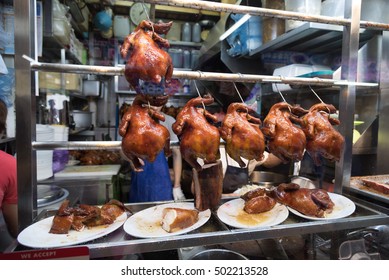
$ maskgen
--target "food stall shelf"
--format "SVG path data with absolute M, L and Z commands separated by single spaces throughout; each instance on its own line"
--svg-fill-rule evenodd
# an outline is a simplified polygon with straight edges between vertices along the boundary
M 319 53 L 328 53 L 328 50 L 336 51 L 340 52 L 342 47 L 343 30 L 342 26 L 319 23 L 311 22 L 307 22 L 300 26 L 281 35 L 275 39 L 270 41 L 251 51 L 249 55 L 253 57 L 267 52 L 279 50 L 284 50 L 300 52 Z M 360 38 L 359 42 L 360 46 L 364 44 L 380 32 L 376 30 L 368 30 L 360 29 Z
M 186 234 L 166 237 L 154 238 L 135 238 L 126 233 L 122 227 L 104 237 L 79 245 L 88 247 L 90 251 L 90 258 L 94 259 L 134 254 L 138 253 L 162 251 L 188 247 L 205 246 L 244 241 L 274 238 L 279 238 L 287 236 L 296 236 L 315 233 L 333 232 L 360 228 L 389 223 L 389 209 L 383 208 L 376 205 L 367 203 L 354 197 L 349 197 L 356 205 L 356 211 L 349 217 L 331 220 L 307 220 L 290 213 L 288 217 L 283 223 L 274 226 L 251 229 L 237 229 L 224 224 L 220 220 L 214 210 L 210 218 L 207 223 L 197 229 Z M 125 204 L 134 214 L 145 209 L 165 202 L 159 202 L 155 203 L 141 203 Z M 36 218 L 39 220 L 55 214 L 55 211 L 44 211 Z M 22 246 L 18 246 L 15 250 L 28 250 L 29 248 Z M 231 199 L 222 198 L 221 204 Z M 194 200 L 186 200 L 190 202 Z

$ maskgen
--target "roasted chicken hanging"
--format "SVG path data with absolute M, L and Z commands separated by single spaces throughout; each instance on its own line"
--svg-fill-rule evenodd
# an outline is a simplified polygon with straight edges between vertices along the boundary
M 312 158 L 316 166 L 320 166 L 322 164 L 321 157 L 325 158 L 331 161 L 339 161 L 344 147 L 344 137 L 332 126 L 340 124 L 339 120 L 331 117 L 330 114 L 336 113 L 336 108 L 330 104 L 319 103 L 319 104 L 314 105 L 310 108 L 308 113 L 302 119 L 302 127 L 307 139 L 306 149 L 308 153 Z
M 165 155 L 167 156 L 171 154 L 170 145 L 170 135 L 168 129 L 155 120 L 165 121 L 165 116 L 148 105 L 144 95 L 137 94 L 132 104 L 124 114 L 119 127 L 119 134 L 123 137 L 122 142 L 122 150 L 125 156 L 128 158 L 135 169 L 142 170 L 142 164 L 139 159 L 145 159 L 151 162 L 155 160 L 157 155 L 164 149 Z
M 299 106 L 292 106 L 285 102 L 281 102 L 273 105 L 263 122 L 262 132 L 267 139 L 267 144 L 269 151 L 285 163 L 292 161 L 301 161 L 303 157 L 306 144 L 306 137 L 301 128 L 296 125 L 301 125 L 301 119 L 298 117 L 303 115 L 308 112 Z
M 229 106 L 225 117 L 220 128 L 220 134 L 222 138 L 226 143 L 226 151 L 231 158 L 238 162 L 241 167 L 246 166 L 242 159 L 243 158 L 250 160 L 254 159 L 258 161 L 262 159 L 265 148 L 265 140 L 262 131 L 260 130 L 261 120 L 251 115 L 255 113 L 255 111 L 242 103 L 231 103 Z
M 147 82 L 151 82 L 155 84 L 160 84 L 162 81 L 169 82 L 173 72 L 173 66 L 171 57 L 169 55 L 163 48 L 169 48 L 170 46 L 169 41 L 159 36 L 162 34 L 167 34 L 172 25 L 172 22 L 166 23 L 154 23 L 144 20 L 136 27 L 134 31 L 125 38 L 120 50 L 121 55 L 123 59 L 127 58 L 128 52 L 130 52 L 129 57 L 125 66 L 124 76 L 137 93 L 144 93 L 140 87 L 140 80 Z
M 318 217 L 323 218 L 327 212 L 327 214 L 332 212 L 334 206 L 333 202 L 326 191 L 321 189 L 312 189 L 302 188 L 298 185 L 293 183 L 285 184 L 287 183 L 283 183 L 271 191 L 271 196 L 280 203 L 290 207 L 298 211 L 303 214 L 314 217 Z
M 218 129 L 208 121 L 216 122 L 217 118 L 206 110 L 196 106 L 209 105 L 215 101 L 211 95 L 205 95 L 207 96 L 194 98 L 188 101 L 181 111 L 178 114 L 175 122 L 172 127 L 173 131 L 179 137 L 182 156 L 186 161 L 190 165 L 197 170 L 202 170 L 201 166 L 197 161 L 198 158 L 203 159 L 205 163 L 213 163 L 220 158 L 219 146 L 220 144 L 220 134 Z

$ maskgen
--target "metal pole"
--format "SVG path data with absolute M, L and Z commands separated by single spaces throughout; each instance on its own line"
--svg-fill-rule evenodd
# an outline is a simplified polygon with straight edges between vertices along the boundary
M 340 133 L 345 136 L 345 148 L 340 160 L 336 165 L 335 174 L 335 187 L 334 191 L 337 193 L 342 193 L 343 186 L 349 186 L 350 182 L 351 172 L 352 152 L 353 124 L 355 108 L 356 88 L 353 84 L 341 87 L 339 105 L 339 118 L 341 122 L 339 129 Z M 361 12 L 361 0 L 347 0 L 345 3 L 345 16 L 349 16 L 352 20 L 352 25 L 344 27 L 343 36 L 342 60 L 341 73 L 341 78 L 352 82 L 357 80 L 357 66 L 358 58 L 359 36 L 359 23 Z
M 18 198 L 18 203 L 19 231 L 30 225 L 36 215 L 33 209 L 37 209 L 36 176 L 36 152 L 32 150 L 31 142 L 35 139 L 35 125 L 36 121 L 34 87 L 34 73 L 31 73 L 29 62 L 22 58 L 23 53 L 35 58 L 35 46 L 34 42 L 35 34 L 35 21 L 36 1 L 14 1 L 15 21 L 15 78 L 16 96 L 15 100 L 16 114 L 16 140 L 17 162 Z
M 369 87 L 378 87 L 378 83 L 366 83 L 353 81 L 315 78 L 285 77 L 279 76 L 259 75 L 235 73 L 228 73 L 208 72 L 196 71 L 174 70 L 173 73 L 172 78 L 179 79 L 189 79 L 213 81 L 220 81 L 239 82 L 254 83 L 258 82 L 265 83 L 282 83 L 296 85 L 307 85 L 330 86 L 334 86 L 351 85 Z M 111 76 L 124 74 L 124 66 L 118 66 L 114 67 L 106 66 L 92 66 L 72 64 L 40 63 L 29 59 L 31 63 L 31 69 L 38 71 L 44 71 L 64 73 L 64 72 L 84 74 L 111 75 Z
M 275 17 L 280 18 L 322 23 L 346 26 L 350 26 L 353 21 L 349 18 L 336 18 L 334 17 L 317 15 L 313 16 L 296 12 L 278 10 L 262 8 L 231 4 L 206 1 L 186 0 L 137 0 L 136 2 L 141 2 L 171 6 L 183 7 L 201 10 L 205 10 L 230 13 L 249 14 L 257 16 Z M 359 25 L 361 28 L 382 30 L 389 30 L 389 25 L 381 23 L 366 21 L 360 21 Z

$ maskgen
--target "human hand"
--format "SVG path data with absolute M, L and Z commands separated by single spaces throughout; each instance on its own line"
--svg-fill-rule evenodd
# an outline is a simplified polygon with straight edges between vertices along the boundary
M 173 196 L 174 200 L 184 200 L 185 198 L 185 196 L 180 186 L 176 187 L 173 187 Z

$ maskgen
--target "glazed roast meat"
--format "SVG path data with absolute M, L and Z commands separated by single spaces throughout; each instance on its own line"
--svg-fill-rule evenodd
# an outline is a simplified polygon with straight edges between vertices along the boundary
M 179 137 L 182 156 L 189 165 L 197 170 L 202 170 L 201 166 L 197 161 L 198 158 L 204 159 L 204 163 L 213 163 L 220 158 L 219 146 L 220 144 L 220 134 L 218 129 L 208 121 L 208 119 L 212 122 L 216 122 L 217 118 L 206 110 L 197 106 L 208 105 L 212 104 L 214 100 L 212 96 L 206 95 L 207 96 L 194 98 L 188 101 L 181 111 L 178 114 L 175 122 L 172 127 L 175 134 Z
M 124 114 L 119 127 L 119 133 L 122 137 L 122 150 L 124 154 L 134 166 L 136 168 L 140 170 L 142 169 L 142 165 L 139 159 L 145 159 L 151 162 L 153 162 L 158 154 L 163 150 L 167 156 L 171 154 L 170 145 L 170 135 L 168 129 L 156 121 L 157 120 L 165 121 L 165 116 L 148 105 L 144 95 L 138 94 L 135 98 L 132 104 Z
M 306 149 L 308 153 L 312 158 L 315 165 L 318 166 L 322 165 L 321 158 L 322 157 L 331 161 L 339 161 L 344 147 L 345 138 L 332 126 L 340 124 L 339 120 L 331 117 L 330 114 L 336 113 L 336 108 L 330 104 L 319 103 L 312 106 L 307 114 L 302 117 L 302 127 L 307 139 Z
M 124 204 L 117 200 L 112 199 L 101 207 L 95 206 L 93 205 L 81 204 L 75 207 L 69 207 L 69 200 L 65 200 L 61 205 L 55 215 L 49 232 L 55 234 L 67 234 L 72 229 L 78 231 L 82 231 L 86 227 L 88 228 L 97 226 L 108 225 L 114 223 L 116 219 L 126 211 L 128 211 L 124 205 Z
M 154 23 L 144 20 L 136 27 L 134 31 L 125 38 L 120 50 L 121 55 L 123 59 L 126 59 L 129 52 L 129 57 L 126 63 L 124 75 L 127 80 L 137 93 L 142 93 L 139 86 L 139 80 L 141 80 L 160 84 L 164 77 L 166 83 L 170 81 L 173 71 L 173 66 L 171 56 L 162 48 L 169 48 L 170 46 L 169 41 L 159 36 L 167 33 L 172 25 L 172 22 L 164 23 Z
M 222 138 L 226 143 L 226 151 L 231 158 L 238 162 L 241 167 L 245 167 L 245 163 L 242 161 L 242 157 L 248 160 L 254 159 L 258 161 L 262 159 L 265 148 L 265 142 L 263 134 L 260 128 L 261 120 L 251 115 L 255 113 L 254 110 L 242 103 L 231 103 L 228 107 L 226 115 L 219 130 Z
M 308 112 L 299 106 L 292 106 L 285 102 L 281 102 L 273 105 L 263 122 L 262 131 L 266 138 L 269 151 L 285 163 L 292 161 L 301 161 L 303 157 L 306 144 L 306 137 L 303 131 L 299 126 L 301 123 L 300 117 Z
M 322 218 L 327 213 L 331 213 L 334 206 L 333 202 L 326 191 L 322 189 L 316 189 L 300 188 L 299 184 L 289 183 L 283 183 L 271 191 L 271 196 L 278 202 L 294 209 L 305 215 L 309 216 Z
M 243 210 L 247 213 L 250 214 L 257 214 L 269 211 L 274 208 L 276 204 L 276 200 L 272 197 L 268 195 L 268 190 L 267 190 L 263 188 L 258 188 L 253 190 L 252 190 L 242 195 L 240 198 L 242 198 L 245 202 Z

